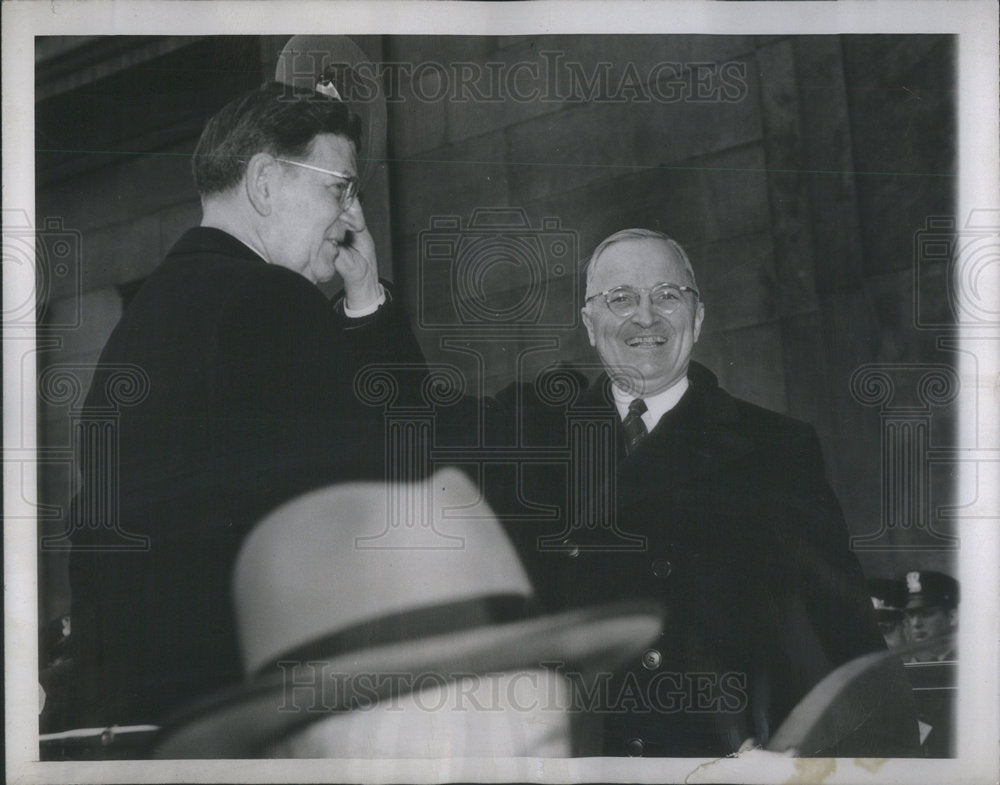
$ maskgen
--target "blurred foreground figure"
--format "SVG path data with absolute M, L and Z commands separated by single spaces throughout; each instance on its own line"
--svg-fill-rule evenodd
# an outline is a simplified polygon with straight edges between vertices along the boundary
M 204 212 L 202 224 L 185 232 L 137 293 L 104 348 L 85 405 L 84 419 L 100 424 L 117 411 L 112 432 L 90 432 L 81 456 L 84 486 L 75 503 L 71 582 L 78 679 L 76 726 L 155 723 L 180 704 L 240 680 L 241 673 L 229 591 L 232 562 L 247 530 L 268 511 L 304 491 L 336 481 L 383 477 L 381 412 L 358 402 L 353 385 L 356 371 L 370 363 L 419 363 L 423 361 L 407 320 L 377 276 L 375 250 L 357 194 L 358 123 L 343 102 L 327 95 L 270 82 L 232 101 L 208 121 L 194 154 L 193 169 Z M 344 292 L 331 303 L 317 286 L 340 274 Z
M 728 395 L 708 369 L 690 360 L 707 313 L 690 262 L 680 245 L 660 233 L 630 228 L 600 242 L 587 267 L 584 324 L 604 371 L 589 389 L 572 391 L 572 376 L 558 373 L 503 391 L 496 403 L 507 444 L 569 446 L 570 465 L 525 464 L 519 477 L 486 484 L 489 496 L 502 512 L 545 602 L 552 610 L 611 600 L 646 599 L 664 604 L 664 633 L 601 693 L 605 754 L 644 756 L 724 756 L 748 745 L 765 745 L 798 702 L 831 671 L 854 658 L 884 648 L 860 566 L 851 551 L 840 507 L 826 480 L 819 442 L 811 426 Z M 837 734 L 818 736 L 824 746 L 796 748 L 799 755 L 919 755 L 913 704 L 899 661 L 883 669 L 884 678 Z M 558 524 L 538 523 L 552 509 L 563 511 Z
M 218 693 L 170 719 L 154 747 L 161 758 L 325 757 L 364 758 L 558 757 L 593 753 L 580 726 L 592 719 L 578 708 L 595 683 L 641 650 L 660 633 L 660 609 L 646 602 L 626 602 L 545 616 L 534 614 L 532 589 L 510 541 L 473 484 L 459 471 L 447 468 L 421 484 L 356 483 L 315 491 L 278 508 L 252 531 L 238 557 L 232 582 L 246 679 L 240 685 Z M 389 507 L 407 511 L 397 526 L 386 523 Z

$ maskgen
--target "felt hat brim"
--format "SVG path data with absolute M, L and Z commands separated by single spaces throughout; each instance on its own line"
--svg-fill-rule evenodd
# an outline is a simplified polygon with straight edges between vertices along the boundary
M 296 729 L 354 705 L 360 696 L 351 689 L 357 675 L 404 674 L 443 677 L 533 669 L 563 663 L 582 675 L 612 670 L 654 640 L 662 630 L 662 616 L 659 607 L 652 603 L 624 602 L 471 629 L 354 651 L 323 660 L 310 657 L 307 668 L 318 679 L 339 677 L 341 688 L 312 700 L 303 696 L 302 675 L 290 680 L 288 671 L 278 670 L 213 695 L 168 720 L 153 745 L 153 757 L 165 759 L 260 757 L 264 747 Z M 368 680 L 363 698 L 368 701 L 387 697 L 393 681 Z
M 910 595 L 904 609 L 906 611 L 938 607 L 944 610 L 949 610 L 954 607 L 954 603 L 950 597 L 931 594 L 929 593 L 919 593 Z

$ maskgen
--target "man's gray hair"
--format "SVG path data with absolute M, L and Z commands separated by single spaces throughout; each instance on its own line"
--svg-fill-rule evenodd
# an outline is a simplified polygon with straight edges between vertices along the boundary
M 617 232 L 604 239 L 594 250 L 586 266 L 586 294 L 590 296 L 597 261 L 600 255 L 612 244 L 626 240 L 655 239 L 663 242 L 676 253 L 690 279 L 690 285 L 697 289 L 696 278 L 690 261 L 684 249 L 674 240 L 660 231 L 637 228 L 629 228 Z

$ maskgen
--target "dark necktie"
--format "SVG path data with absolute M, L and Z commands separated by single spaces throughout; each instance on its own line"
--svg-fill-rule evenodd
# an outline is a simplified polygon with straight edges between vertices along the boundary
M 649 433 L 642 419 L 642 414 L 647 411 L 647 407 L 643 399 L 638 398 L 629 403 L 628 412 L 622 423 L 625 435 L 627 451 L 631 453 L 642 439 Z

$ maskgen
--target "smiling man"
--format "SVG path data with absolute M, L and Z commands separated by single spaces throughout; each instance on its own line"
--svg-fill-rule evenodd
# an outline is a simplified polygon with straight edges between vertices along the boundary
M 502 510 L 541 595 L 553 609 L 604 601 L 643 598 L 663 604 L 664 635 L 625 670 L 602 684 L 587 685 L 593 708 L 604 720 L 600 745 L 607 755 L 660 756 L 721 756 L 751 744 L 764 745 L 805 694 L 840 664 L 884 647 L 858 561 L 852 553 L 839 505 L 825 478 L 819 442 L 811 426 L 728 395 L 710 371 L 690 359 L 707 315 L 689 259 L 677 242 L 658 232 L 629 228 L 599 243 L 588 263 L 583 322 L 605 372 L 576 396 L 552 394 L 570 382 L 512 386 L 496 397 L 496 420 L 507 423 L 506 443 L 569 447 L 569 466 L 523 463 L 514 488 L 500 483 L 486 491 Z M 841 726 L 832 747 L 799 751 L 807 755 L 902 755 L 918 753 L 914 706 L 899 663 L 889 663 L 882 687 Z M 537 511 L 560 510 L 557 526 Z
M 678 402 L 688 387 L 687 372 L 691 353 L 699 336 L 704 315 L 691 266 L 682 248 L 669 238 L 643 230 L 625 230 L 608 238 L 596 248 L 587 271 L 587 298 L 582 314 L 591 344 L 597 351 L 603 364 L 614 379 L 612 390 L 621 414 L 627 422 L 630 401 L 641 401 L 643 426 L 648 430 L 664 413 Z
M 378 278 L 374 246 L 357 194 L 358 123 L 341 100 L 271 82 L 231 102 L 208 121 L 193 157 L 194 179 L 202 200 L 203 220 L 179 239 L 135 296 L 105 346 L 85 406 L 85 416 L 103 417 L 113 402 L 117 375 L 124 367 L 142 376 L 145 397 L 119 409 L 114 435 L 119 475 L 107 479 L 107 453 L 87 441 L 82 452 L 83 489 L 75 502 L 73 552 L 70 566 L 79 686 L 77 725 L 155 723 L 179 704 L 238 681 L 242 675 L 229 597 L 231 563 L 247 529 L 270 509 L 307 490 L 336 481 L 381 478 L 382 413 L 357 401 L 353 385 L 356 371 L 368 363 L 422 363 L 422 357 L 406 318 Z M 317 286 L 339 274 L 345 291 L 331 303 Z M 123 549 L 121 532 L 148 539 L 146 548 Z

